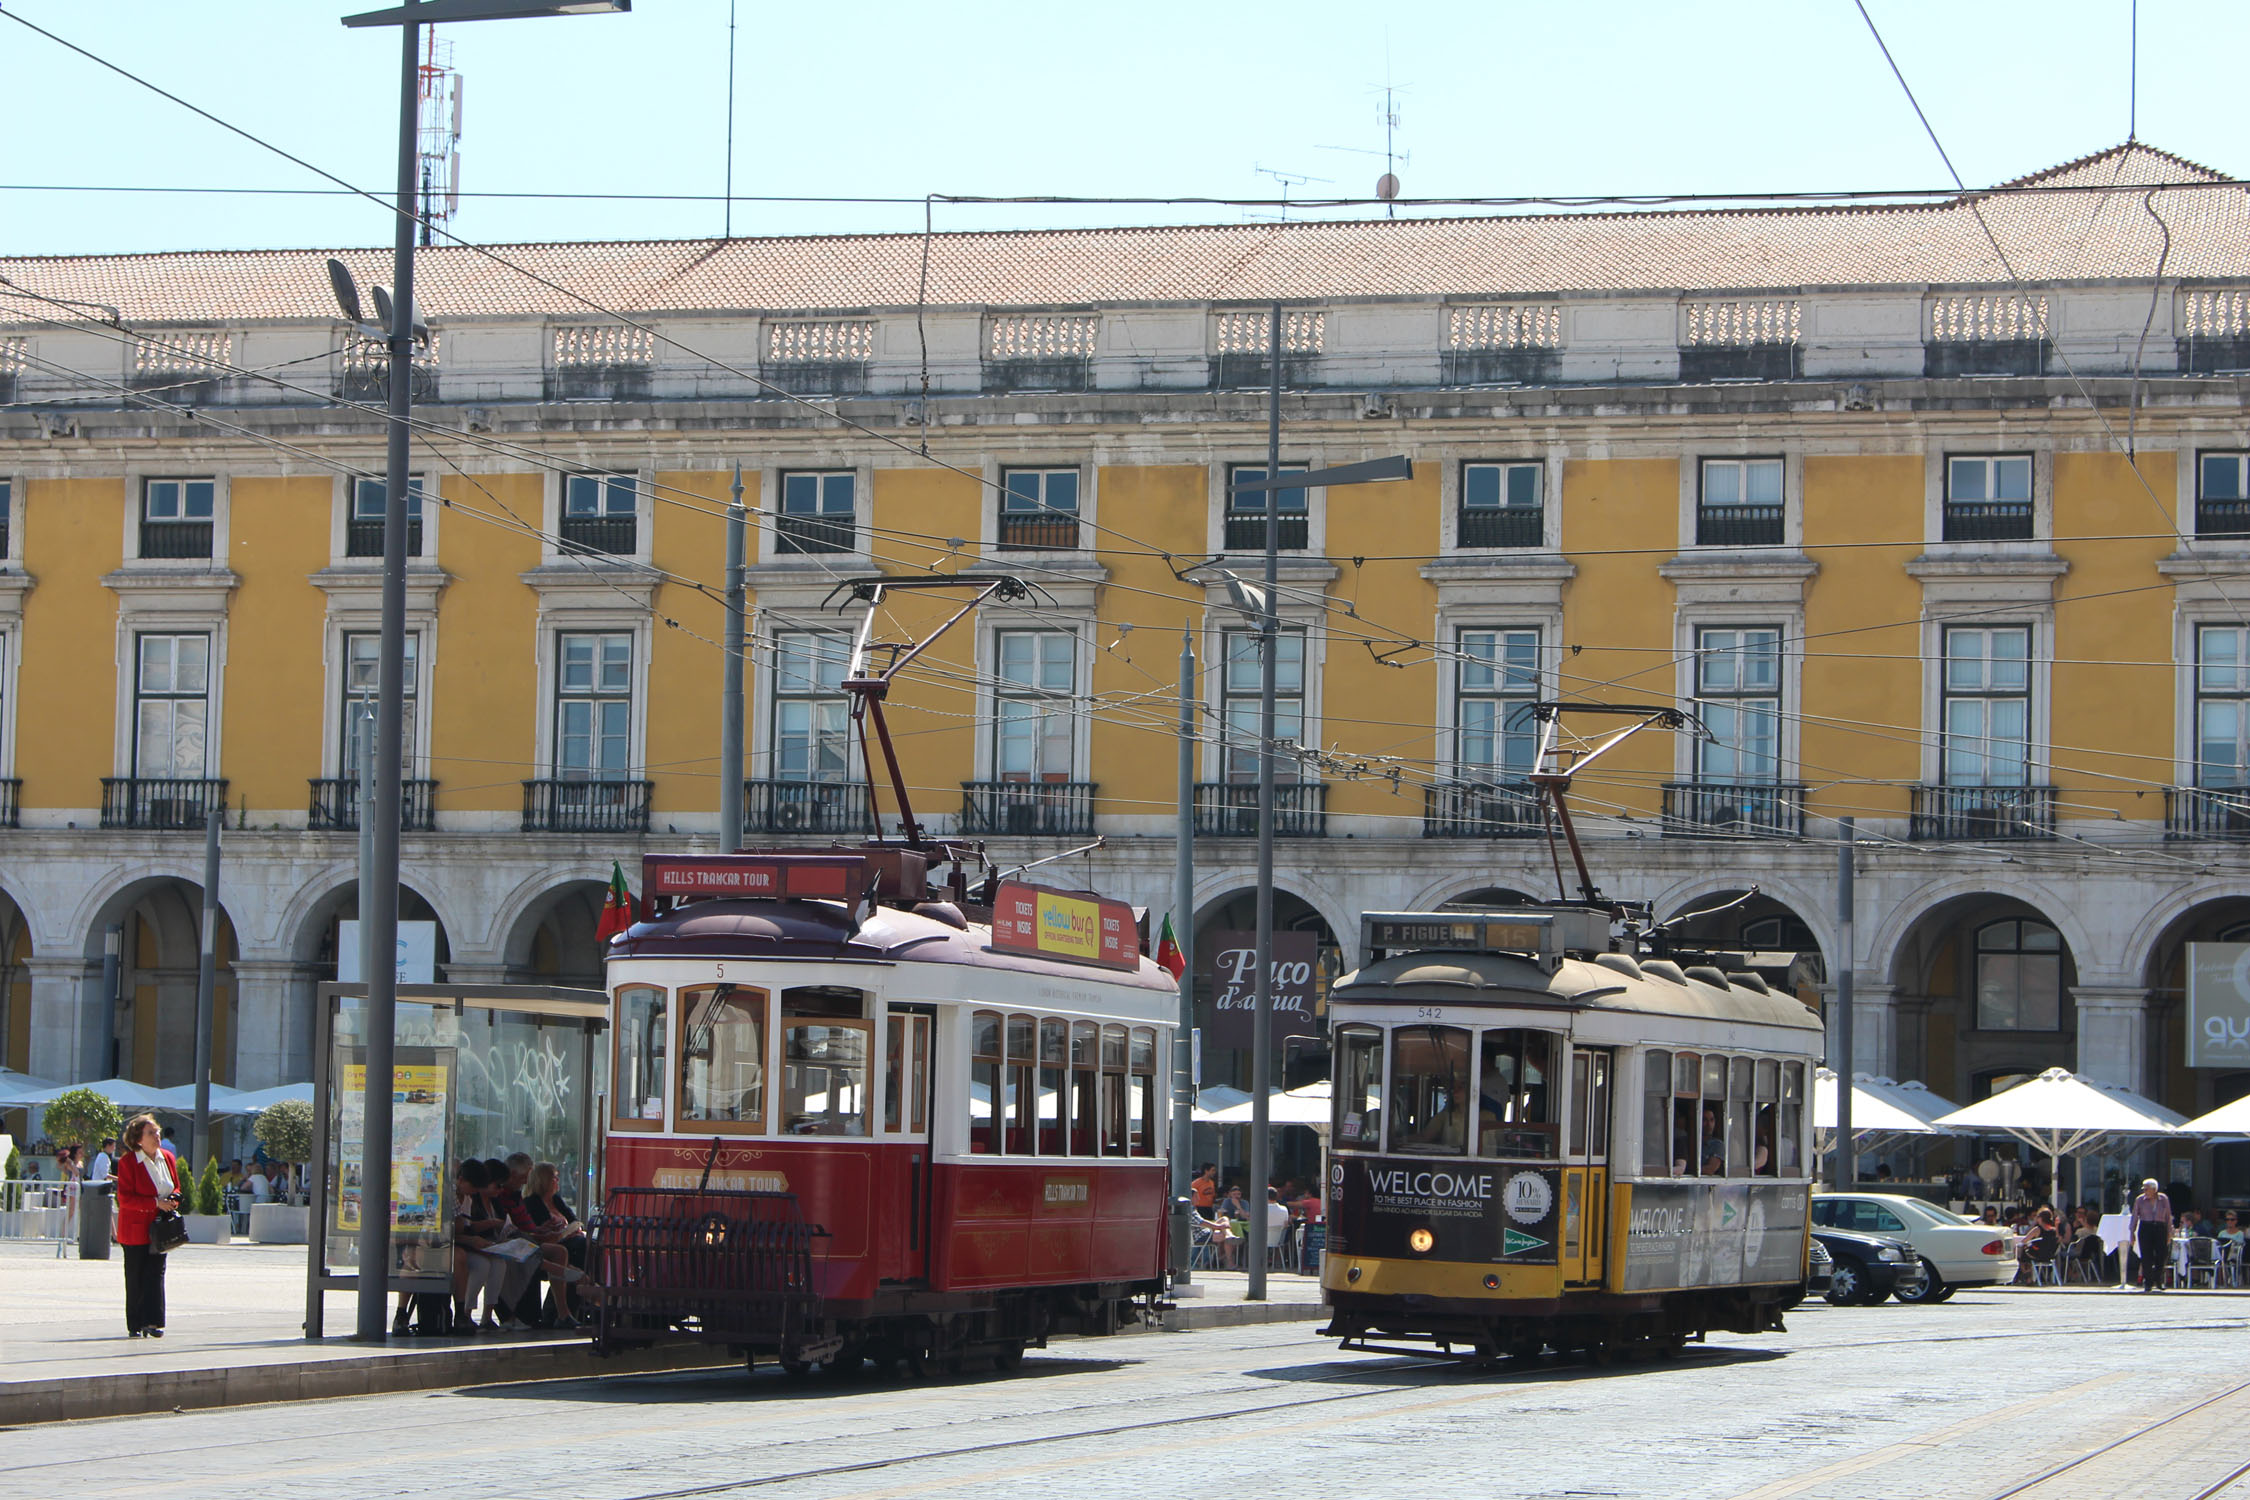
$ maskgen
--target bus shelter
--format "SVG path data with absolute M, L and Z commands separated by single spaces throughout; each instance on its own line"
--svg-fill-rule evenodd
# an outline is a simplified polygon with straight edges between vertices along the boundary
M 394 1051 L 390 1292 L 451 1293 L 455 1164 L 465 1159 L 504 1158 L 518 1150 L 557 1166 L 564 1195 L 586 1215 L 601 1194 L 599 1135 L 608 1093 L 607 998 L 602 991 L 555 987 L 466 984 L 402 984 L 397 987 Z M 319 989 L 314 1083 L 315 1125 L 309 1214 L 306 1337 L 323 1337 L 323 1292 L 358 1288 L 362 1199 L 366 1045 L 364 984 L 323 983 Z

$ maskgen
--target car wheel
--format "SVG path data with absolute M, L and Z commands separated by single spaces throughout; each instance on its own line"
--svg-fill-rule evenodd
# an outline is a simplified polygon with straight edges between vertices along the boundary
M 1912 1304 L 1931 1304 L 1943 1301 L 1951 1293 L 1951 1289 L 1943 1279 L 1935 1266 L 1927 1257 L 1921 1259 L 1922 1277 L 1917 1287 L 1912 1291 L 1901 1290 L 1895 1293 L 1899 1302 Z
M 1838 1256 L 1833 1263 L 1829 1284 L 1825 1297 L 1830 1304 L 1840 1306 L 1856 1304 L 1864 1300 L 1867 1287 L 1866 1273 L 1858 1263 Z
M 1928 1300 L 1932 1302 L 1941 1303 L 1950 1299 L 1958 1288 L 1956 1284 L 1950 1283 L 1944 1283 Z

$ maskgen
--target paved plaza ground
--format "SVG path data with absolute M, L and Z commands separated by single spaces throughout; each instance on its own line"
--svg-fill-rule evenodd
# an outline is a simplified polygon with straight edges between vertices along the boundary
M 1787 1334 L 1719 1338 L 1673 1362 L 1594 1367 L 1547 1362 L 1529 1373 L 1477 1374 L 1397 1357 L 1340 1354 L 1305 1322 L 1060 1342 L 1007 1377 L 978 1373 L 929 1382 L 704 1372 L 540 1382 L 0 1430 L 0 1497 L 259 1497 L 560 1496 L 598 1500 L 671 1500 L 750 1493 L 816 1497 L 1074 1497 L 1267 1493 L 1282 1497 L 1825 1497 L 2250 1500 L 2250 1298 L 2229 1294 L 1990 1290 L 1929 1308 L 1799 1309 Z M 121 1381 L 165 1361 L 210 1357 L 267 1307 L 294 1317 L 293 1255 L 267 1251 L 181 1263 L 196 1307 L 163 1346 L 94 1344 L 107 1309 L 87 1300 L 115 1266 L 37 1277 L 20 1251 L 0 1258 L 0 1360 L 94 1361 Z

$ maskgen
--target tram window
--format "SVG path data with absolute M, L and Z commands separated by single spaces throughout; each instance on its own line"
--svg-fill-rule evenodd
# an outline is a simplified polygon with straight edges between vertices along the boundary
M 1006 1022 L 1006 1065 L 1004 1078 L 1006 1149 L 1009 1154 L 1034 1154 L 1037 1149 L 1034 1081 L 1036 1066 L 1036 1018 L 1025 1015 L 1012 1015 Z
M 884 1127 L 888 1132 L 926 1133 L 931 1018 L 925 1015 L 892 1013 L 888 1018 L 885 1084 Z
M 1156 1109 L 1155 1066 L 1156 1032 L 1147 1028 L 1135 1028 L 1131 1034 L 1129 1058 L 1128 1143 L 1130 1156 L 1153 1157 L 1156 1153 Z
M 978 1011 L 971 1016 L 970 1151 L 974 1154 L 997 1154 L 1001 1141 L 1001 1116 L 998 1112 L 1002 1066 L 1002 1019 L 997 1013 Z
M 1391 1102 L 1390 1149 L 1403 1154 L 1464 1155 L 1469 1141 L 1471 1034 L 1463 1028 L 1422 1025 L 1398 1027 L 1393 1033 L 1389 1098 Z
M 872 1033 L 866 1024 L 784 1020 L 782 1126 L 790 1135 L 859 1136 L 867 1134 L 868 1055 Z
M 1699 1054 L 1678 1053 L 1674 1055 L 1672 1126 L 1673 1176 L 1696 1176 L 1699 1164 L 1700 1085 L 1702 1060 Z
M 1103 1028 L 1102 1049 L 1102 1063 L 1105 1070 L 1124 1071 L 1127 1066 L 1128 1046 L 1126 1028 L 1112 1025 Z
M 1592 1073 L 1591 1098 L 1589 1109 L 1591 1123 L 1589 1153 L 1594 1160 L 1606 1160 L 1609 1149 L 1612 1055 L 1606 1051 L 1597 1051 L 1591 1054 Z
M 859 1020 L 865 1018 L 865 994 L 861 990 L 830 986 L 804 986 L 783 991 L 782 1014 L 787 1018 Z
M 1752 1176 L 1775 1176 L 1777 1169 L 1776 1134 L 1777 1111 L 1778 1063 L 1771 1059 L 1756 1060 L 1753 1090 L 1755 1107 L 1751 1167 Z
M 1103 1074 L 1102 1079 L 1102 1155 L 1123 1157 L 1128 1154 L 1127 1065 L 1128 1048 L 1126 1028 L 1119 1026 L 1105 1026 L 1102 1035 Z
M 1672 1060 L 1670 1052 L 1653 1050 L 1645 1054 L 1644 1072 L 1641 1171 L 1644 1176 L 1663 1177 L 1675 1175 L 1669 1137 L 1672 1088 Z
M 1380 1147 L 1382 1094 L 1384 1073 L 1384 1040 L 1382 1032 L 1371 1028 L 1346 1028 L 1339 1032 L 1337 1043 L 1334 1138 L 1339 1146 L 1372 1150 Z
M 1072 1042 L 1070 1155 L 1093 1158 L 1099 1154 L 1097 1139 L 1099 1068 L 1099 1030 L 1092 1022 L 1077 1022 L 1073 1026 Z
M 614 1125 L 627 1130 L 662 1129 L 667 1070 L 668 994 L 663 988 L 651 986 L 628 986 L 618 989 L 615 1005 Z
M 1752 1108 L 1752 1063 L 1749 1059 L 1735 1058 L 1730 1061 L 1727 1115 L 1727 1176 L 1742 1177 L 1750 1175 L 1750 1135 Z
M 1572 1156 L 1580 1156 L 1585 1153 L 1587 1140 L 1587 1108 L 1590 1101 L 1590 1071 L 1588 1055 L 1582 1052 L 1574 1052 L 1571 1061 L 1571 1094 L 1570 1137 L 1567 1149 Z
M 1699 1118 L 1701 1134 L 1698 1158 L 1700 1174 L 1706 1176 L 1722 1176 L 1726 1174 L 1725 1110 L 1727 1083 L 1727 1058 L 1706 1055 L 1702 1068 L 1702 1106 Z
M 1803 1064 L 1796 1062 L 1786 1062 L 1781 1068 L 1779 1122 L 1777 1138 L 1780 1175 L 1794 1177 L 1801 1173 L 1803 1094 Z
M 1487 1156 L 1551 1158 L 1555 1155 L 1558 1135 L 1554 1081 L 1558 1038 L 1550 1032 L 1522 1029 L 1486 1030 L 1482 1035 L 1478 1092 L 1479 1154 Z
M 768 995 L 764 991 L 723 984 L 683 990 L 681 997 L 683 1022 L 678 1120 L 683 1123 L 731 1125 L 762 1132 L 765 1120 L 765 1044 Z
M 1067 1085 L 1069 1023 L 1059 1020 L 1041 1020 L 1040 1025 L 1040 1066 L 1038 1074 L 1039 1150 L 1041 1155 L 1059 1156 L 1068 1154 L 1067 1123 L 1064 1102 Z

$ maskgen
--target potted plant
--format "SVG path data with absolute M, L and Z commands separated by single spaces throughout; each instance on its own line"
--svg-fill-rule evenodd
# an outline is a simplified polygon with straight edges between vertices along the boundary
M 286 1099 L 260 1112 L 253 1123 L 253 1132 L 271 1159 L 293 1165 L 305 1162 L 312 1154 L 313 1113 L 309 1103 Z M 306 1206 L 272 1203 L 252 1206 L 248 1236 L 255 1243 L 305 1244 L 309 1231 L 309 1210 Z
M 45 1107 L 41 1121 L 43 1132 L 58 1146 L 78 1147 L 83 1159 L 99 1141 L 120 1134 L 124 1117 L 116 1104 L 91 1088 L 78 1087 L 66 1091 Z M 48 1202 L 59 1205 L 36 1211 L 45 1216 L 35 1233 L 70 1235 L 75 1219 L 81 1257 L 89 1259 L 107 1258 L 111 1237 L 97 1218 L 76 1219 L 76 1188 L 66 1197 L 50 1197 Z M 30 1227 L 19 1222 L 19 1230 Z
M 18 1219 L 21 1209 L 22 1190 L 20 1184 L 22 1165 L 21 1152 L 10 1142 L 4 1168 L 0 1168 L 0 1238 L 17 1238 L 22 1234 Z
M 205 1162 L 201 1174 L 192 1178 L 183 1197 L 183 1217 L 191 1242 L 198 1244 L 223 1245 L 231 1242 L 230 1227 L 215 1155 Z

